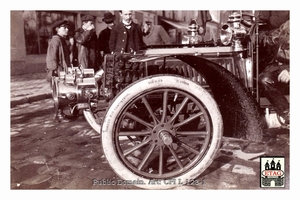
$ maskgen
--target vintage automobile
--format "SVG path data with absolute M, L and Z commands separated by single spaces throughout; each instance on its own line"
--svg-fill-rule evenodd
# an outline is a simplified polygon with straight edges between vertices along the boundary
M 266 124 L 264 108 L 273 113 L 271 105 L 262 103 L 257 81 L 258 75 L 258 24 L 253 21 L 244 21 L 238 14 L 230 16 L 228 23 L 222 27 L 220 42 L 211 41 L 201 42 L 197 44 L 186 44 L 155 46 L 149 46 L 141 51 L 133 54 L 118 53 L 106 55 L 103 67 L 103 74 L 78 67 L 72 67 L 61 73 L 59 77 L 55 79 L 53 86 L 53 98 L 57 107 L 69 110 L 73 113 L 77 110 L 82 110 L 87 121 L 99 135 L 104 154 L 110 166 L 121 179 L 128 181 L 141 188 L 150 189 L 167 189 L 182 184 L 190 183 L 209 167 L 219 149 L 223 136 L 245 139 L 252 141 L 260 141 Z M 152 184 L 157 180 L 160 184 Z

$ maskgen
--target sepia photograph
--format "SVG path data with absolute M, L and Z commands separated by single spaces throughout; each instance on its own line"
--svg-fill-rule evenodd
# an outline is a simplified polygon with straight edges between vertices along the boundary
M 290 122 L 291 100 L 290 63 L 290 19 L 294 17 L 290 9 L 271 9 L 237 6 L 221 9 L 212 5 L 208 9 L 195 6 L 191 9 L 171 9 L 143 10 L 135 9 L 131 10 L 93 9 L 68 9 L 68 5 L 57 9 L 10 9 L 10 81 L 9 162 L 9 192 L 43 190 L 51 191 L 64 190 L 122 191 L 186 190 L 209 191 L 213 190 L 240 191 L 289 191 L 291 187 L 291 135 Z

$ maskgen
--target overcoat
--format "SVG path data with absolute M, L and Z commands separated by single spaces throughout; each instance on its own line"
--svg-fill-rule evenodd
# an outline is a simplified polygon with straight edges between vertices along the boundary
M 86 31 L 81 28 L 80 28 L 76 30 L 74 37 L 76 43 L 78 59 L 79 65 L 80 65 L 84 68 L 93 68 L 97 71 L 96 52 L 95 53 L 96 49 L 97 36 L 94 30 L 86 30 Z
M 46 58 L 47 76 L 47 80 L 50 81 L 52 76 L 54 75 L 58 76 L 58 71 L 61 71 L 65 69 L 70 66 L 70 54 L 69 47 L 66 42 L 65 38 L 62 37 L 58 35 L 54 35 L 50 40 L 48 44 L 48 46 Z
M 140 36 L 141 31 L 139 29 L 139 25 L 135 23 L 131 22 L 131 28 L 127 29 L 123 23 L 120 23 L 114 26 L 112 29 L 109 42 L 109 47 L 111 52 L 127 52 L 129 53 L 133 51 L 138 51 L 141 45 L 141 34 Z
M 100 33 L 97 40 L 97 51 L 103 51 L 105 55 L 106 54 L 110 53 L 109 45 L 109 41 L 111 33 L 111 29 L 107 27 L 108 28 L 106 28 L 100 32 Z

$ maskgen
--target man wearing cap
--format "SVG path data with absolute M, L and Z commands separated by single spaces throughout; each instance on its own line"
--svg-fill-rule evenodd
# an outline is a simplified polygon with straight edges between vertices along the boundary
M 101 20 L 107 24 L 107 28 L 101 31 L 98 37 L 97 44 L 97 54 L 100 59 L 101 57 L 101 61 L 102 61 L 105 54 L 109 54 L 110 53 L 109 44 L 109 40 L 111 33 L 112 27 L 115 25 L 114 22 L 116 16 L 114 15 L 110 12 L 106 12 L 105 14 L 104 12 L 104 18 Z
M 47 74 L 47 79 L 50 83 L 50 87 L 52 87 L 52 77 L 58 76 L 59 72 L 59 71 L 63 71 L 68 67 L 70 67 L 70 53 L 68 44 L 66 42 L 66 38 L 68 34 L 68 21 L 66 20 L 59 20 L 52 25 L 53 37 L 49 40 L 46 58 Z M 55 120 L 61 123 L 64 119 L 64 117 L 61 110 L 57 108 L 55 116 Z
M 132 17 L 133 11 L 129 10 L 120 10 L 119 13 L 122 20 L 122 22 L 112 28 L 111 34 L 109 42 L 109 46 L 110 50 L 112 53 L 117 52 L 129 53 L 133 53 L 139 50 L 140 47 L 142 42 L 141 34 L 141 30 L 140 26 L 132 21 Z
M 82 24 L 81 28 L 80 28 L 75 31 L 74 40 L 75 38 L 78 54 L 78 63 L 84 68 L 93 68 L 96 72 L 98 69 L 98 65 L 96 61 L 96 46 L 97 36 L 95 31 L 94 22 L 94 17 L 90 15 L 86 15 L 82 17 Z
M 158 25 L 153 25 L 152 22 L 148 21 L 146 21 L 143 25 L 143 41 L 145 45 L 158 45 L 171 44 L 171 39 L 168 34 L 162 26 Z

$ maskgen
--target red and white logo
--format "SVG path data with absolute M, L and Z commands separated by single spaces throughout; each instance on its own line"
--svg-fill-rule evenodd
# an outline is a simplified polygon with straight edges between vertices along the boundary
M 285 183 L 284 170 L 284 161 L 285 161 L 284 157 L 280 157 L 276 156 L 278 157 L 260 157 L 260 161 L 261 165 L 260 170 L 261 168 L 261 187 L 284 187 Z

